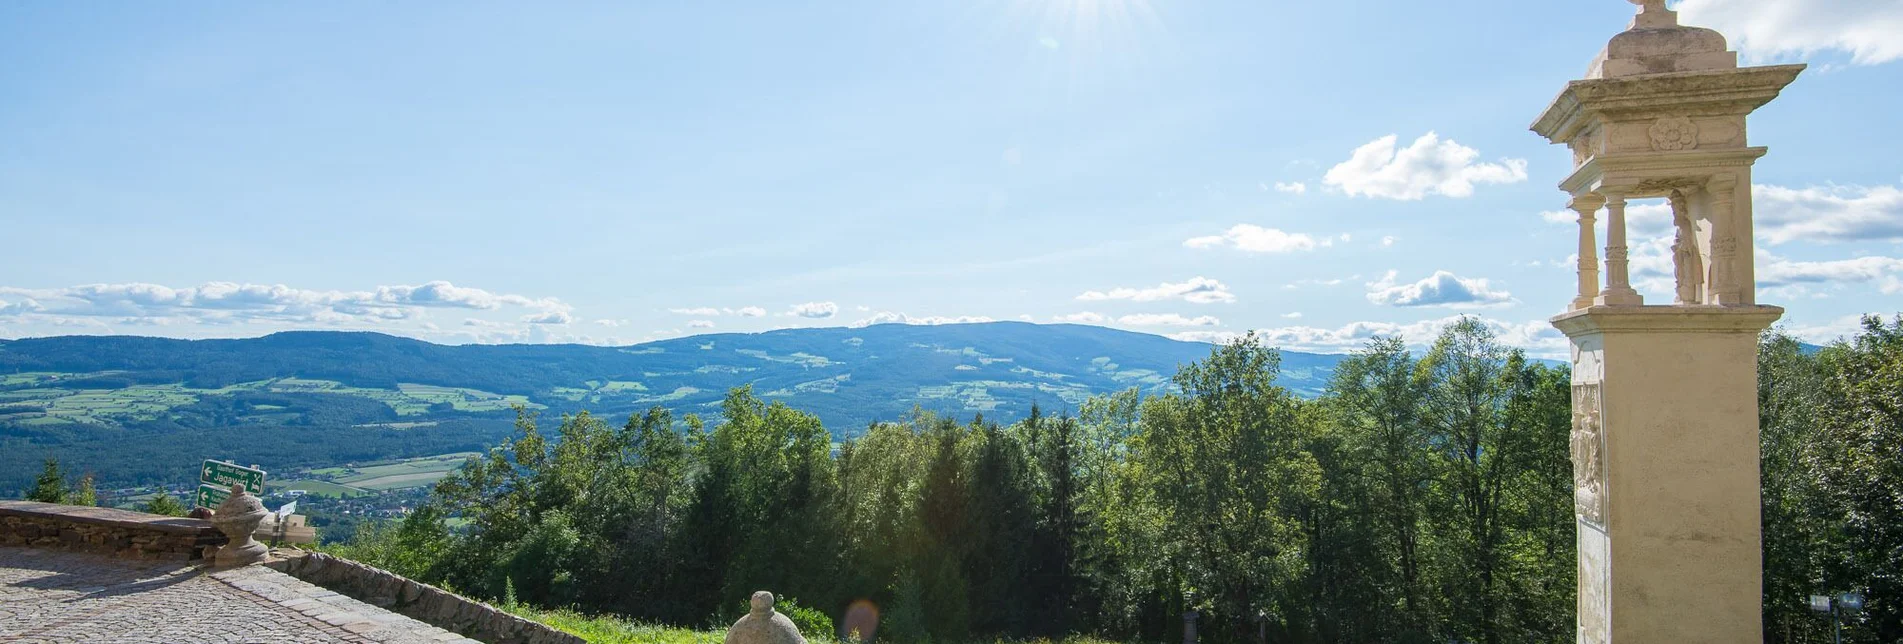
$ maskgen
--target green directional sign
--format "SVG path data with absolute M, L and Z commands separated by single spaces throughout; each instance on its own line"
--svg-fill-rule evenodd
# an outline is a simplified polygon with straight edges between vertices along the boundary
M 255 494 L 262 494 L 264 488 L 265 472 L 259 469 L 243 467 L 232 463 L 206 459 L 201 470 L 201 483 L 216 486 L 228 490 L 234 484 L 243 484 L 246 491 Z
M 201 483 L 196 493 L 196 506 L 206 508 L 216 508 L 226 500 L 230 495 L 229 487 L 222 487 Z

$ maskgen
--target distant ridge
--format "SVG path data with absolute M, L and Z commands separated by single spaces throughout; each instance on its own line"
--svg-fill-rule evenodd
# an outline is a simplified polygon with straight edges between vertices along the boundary
M 1212 346 L 1148 334 L 1086 325 L 992 322 L 933 326 L 900 324 L 708 334 L 618 347 L 555 344 L 446 345 L 370 332 L 293 331 L 246 339 L 187 340 L 133 336 L 67 336 L 0 341 L 0 374 L 59 374 L 38 380 L 15 375 L 0 383 L 0 424 L 56 425 L 67 419 L 77 423 L 136 424 L 164 417 L 172 409 L 153 409 L 165 400 L 128 410 L 100 409 L 79 419 L 48 399 L 61 392 L 136 391 L 169 385 L 181 391 L 168 402 L 252 392 L 297 397 L 334 391 L 387 390 L 393 397 L 411 385 L 457 389 L 508 397 L 555 411 L 587 410 L 617 416 L 658 404 L 683 412 L 712 412 L 730 388 L 750 384 L 759 396 L 815 413 L 837 434 L 854 435 L 870 422 L 897 419 L 917 408 L 967 417 L 978 412 L 1003 422 L 1021 418 L 1034 402 L 1057 414 L 1071 409 L 1090 395 L 1130 388 L 1161 392 L 1178 366 L 1205 357 Z M 1284 351 L 1284 385 L 1307 397 L 1318 394 L 1340 356 Z M 438 415 L 498 414 L 497 405 L 454 404 L 421 410 L 386 401 L 396 420 L 425 420 Z M 278 413 L 240 422 L 292 421 Z M 29 411 L 37 405 L 51 407 L 52 414 Z M 307 381 L 336 383 L 328 391 Z

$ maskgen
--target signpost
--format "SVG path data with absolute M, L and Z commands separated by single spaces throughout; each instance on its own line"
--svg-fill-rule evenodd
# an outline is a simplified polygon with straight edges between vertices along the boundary
M 230 496 L 230 487 L 235 484 L 241 484 L 247 492 L 262 495 L 264 488 L 265 472 L 260 469 L 240 466 L 232 463 L 207 459 L 201 468 L 201 478 L 196 497 L 197 507 L 215 508 Z

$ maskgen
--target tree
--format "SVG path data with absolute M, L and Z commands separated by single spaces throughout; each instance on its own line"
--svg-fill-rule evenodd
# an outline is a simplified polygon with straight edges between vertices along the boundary
M 1143 429 L 1135 439 L 1133 459 L 1153 493 L 1166 541 L 1179 544 L 1179 592 L 1204 611 L 1213 634 L 1237 641 L 1253 637 L 1253 615 L 1263 608 L 1287 616 L 1307 605 L 1296 583 L 1301 579 L 1306 541 L 1295 517 L 1317 492 L 1320 472 L 1312 456 L 1303 449 L 1310 433 L 1309 420 L 1301 412 L 1299 402 L 1284 388 L 1274 384 L 1281 356 L 1252 334 L 1214 349 L 1205 361 L 1183 366 L 1172 380 L 1182 393 L 1150 398 L 1142 409 Z
M 37 478 L 34 486 L 26 496 L 27 500 L 49 503 L 65 503 L 67 496 L 67 491 L 64 476 L 61 472 L 57 459 L 46 458 L 42 474 Z
M 84 506 L 97 506 L 97 493 L 95 487 L 94 476 L 90 473 L 83 475 L 72 491 L 67 495 L 69 504 Z
M 182 504 L 168 493 L 161 492 L 152 498 L 143 506 L 142 510 L 147 513 L 166 516 L 185 516 L 186 510 Z
M 1400 609 L 1392 614 L 1390 636 L 1430 631 L 1434 617 L 1427 604 L 1423 567 L 1425 556 L 1421 524 L 1427 498 L 1423 493 L 1435 479 L 1431 432 L 1422 418 L 1429 380 L 1416 371 L 1415 362 L 1400 338 L 1376 338 L 1337 366 L 1326 397 L 1331 421 L 1341 441 L 1340 467 L 1345 471 L 1330 488 L 1350 498 L 1364 494 L 1365 504 L 1342 499 L 1350 507 L 1361 507 L 1378 525 L 1344 527 L 1372 537 L 1371 560 L 1343 562 L 1346 569 L 1363 571 L 1363 580 Z M 1376 612 L 1375 617 L 1386 621 L 1390 616 Z
M 1903 316 L 1886 325 L 1879 317 L 1864 317 L 1862 332 L 1851 342 L 1826 353 L 1824 360 L 1830 373 L 1823 389 L 1824 401 L 1815 412 L 1823 443 L 1810 456 L 1818 476 L 1817 484 L 1836 519 L 1835 540 L 1842 544 L 1820 580 L 1820 590 L 1834 591 L 1860 588 L 1866 595 L 1866 605 L 1848 631 L 1853 640 L 1879 642 L 1903 641 L 1903 573 L 1903 507 L 1903 458 L 1899 458 L 1898 446 L 1903 444 Z

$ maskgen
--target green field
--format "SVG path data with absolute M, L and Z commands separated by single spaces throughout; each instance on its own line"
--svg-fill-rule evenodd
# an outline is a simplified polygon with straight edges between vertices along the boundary
M 462 466 L 467 459 L 478 454 L 471 452 L 464 452 L 390 462 L 369 463 L 353 467 L 337 467 L 312 470 L 311 475 L 330 477 L 332 482 L 364 490 L 389 490 L 429 486 Z
M 278 490 L 303 490 L 314 496 L 339 497 L 351 497 L 371 493 L 361 488 L 321 480 L 305 479 L 276 483 L 268 483 L 267 488 Z
M 250 391 L 285 393 L 320 393 L 359 396 L 384 403 L 400 416 L 426 415 L 434 405 L 446 404 L 458 412 L 504 412 L 516 404 L 532 408 L 546 408 L 522 395 L 497 394 L 476 389 L 402 383 L 394 390 L 353 387 L 329 380 L 286 378 L 242 383 L 220 388 L 191 388 L 182 384 L 134 385 L 117 389 L 71 389 L 59 387 L 63 382 L 116 372 L 69 374 L 34 372 L 0 375 L 0 387 L 11 388 L 0 392 L 0 421 L 35 425 L 80 424 L 108 425 L 115 421 L 143 421 L 157 419 L 171 410 L 197 403 L 203 397 Z M 255 410 L 267 413 L 250 416 L 253 421 L 282 422 L 295 418 L 290 413 L 271 414 L 286 408 L 278 405 L 259 405 Z M 602 389 L 616 393 L 641 391 L 640 383 L 609 382 Z M 419 423 L 401 427 L 394 423 L 386 426 L 399 429 L 424 425 Z

